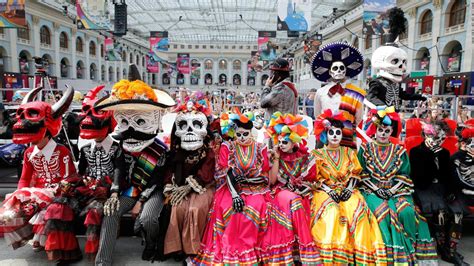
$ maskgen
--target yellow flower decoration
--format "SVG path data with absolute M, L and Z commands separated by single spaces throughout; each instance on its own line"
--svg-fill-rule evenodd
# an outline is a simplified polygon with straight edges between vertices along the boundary
M 156 102 L 157 100 L 156 94 L 154 93 L 153 89 L 144 82 L 140 80 L 136 80 L 131 82 L 127 80 L 121 80 L 113 86 L 112 92 L 112 96 L 113 95 L 121 100 L 130 99 L 142 99 L 146 98 L 152 101 Z

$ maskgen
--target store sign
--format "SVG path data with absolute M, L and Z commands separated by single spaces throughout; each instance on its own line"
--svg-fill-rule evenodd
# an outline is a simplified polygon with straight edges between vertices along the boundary
M 448 58 L 448 66 L 447 71 L 450 72 L 459 72 L 460 70 L 460 56 L 453 56 Z

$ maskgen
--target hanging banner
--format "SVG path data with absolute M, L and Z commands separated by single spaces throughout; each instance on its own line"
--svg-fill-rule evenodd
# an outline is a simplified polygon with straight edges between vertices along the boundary
M 146 59 L 147 71 L 149 73 L 159 73 L 159 61 L 156 61 L 154 57 L 152 52 L 150 52 L 146 55 Z
M 433 94 L 434 76 L 425 76 L 423 80 L 422 91 L 423 94 Z
M 311 24 L 311 13 L 312 9 L 311 4 L 312 0 L 279 0 L 278 3 L 277 28 L 280 31 L 290 31 L 305 32 L 310 30 Z
M 158 52 L 167 52 L 169 47 L 168 31 L 151 31 L 150 34 L 150 51 L 157 53 Z
M 309 64 L 310 64 L 313 57 L 319 50 L 320 45 L 321 47 L 323 36 L 320 34 L 315 34 L 315 35 L 307 37 L 304 41 L 303 47 L 304 49 L 304 63 Z
M 77 14 L 76 23 L 78 29 L 87 30 L 112 30 L 112 25 L 111 21 L 108 16 L 108 8 L 107 1 L 101 0 L 76 0 L 76 8 Z
M 387 11 L 392 8 L 396 6 L 396 0 L 364 0 L 363 9 L 363 31 L 368 37 L 374 35 L 382 35 L 389 32 L 389 28 L 388 14 Z
M 258 52 L 256 51 L 252 51 L 251 54 L 251 60 L 248 61 L 248 66 L 247 64 L 248 70 L 248 75 L 252 77 L 256 77 L 258 72 L 262 71 L 263 67 L 261 64 L 260 66 Z
M 104 40 L 105 46 L 105 60 L 108 61 L 121 61 L 122 59 L 121 52 L 121 48 L 118 43 L 115 43 L 113 38 L 105 38 L 105 42 Z
M 259 31 L 258 34 L 258 65 L 260 65 L 264 67 L 277 58 L 277 54 L 276 52 L 277 46 L 274 39 L 272 39 L 276 37 L 276 31 Z
M 177 60 L 177 68 L 180 73 L 185 74 L 189 74 L 190 72 L 190 64 L 189 53 L 178 53 Z
M 200 70 L 201 64 L 198 62 L 192 62 L 191 65 L 191 76 L 192 78 L 196 78 L 199 79 L 201 71 Z
M 460 70 L 460 55 L 453 55 L 448 58 L 448 63 L 447 72 L 459 72 Z
M 21 0 L 14 1 L 10 0 L 0 0 L 0 28 L 24 28 L 28 26 L 25 15 L 25 6 L 26 0 L 19 1 Z

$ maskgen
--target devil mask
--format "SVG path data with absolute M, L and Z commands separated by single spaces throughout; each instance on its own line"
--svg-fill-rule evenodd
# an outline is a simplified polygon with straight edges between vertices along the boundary
M 41 87 L 32 90 L 26 95 L 16 113 L 17 122 L 13 125 L 13 142 L 20 144 L 34 143 L 39 141 L 45 137 L 48 131 L 52 137 L 58 135 L 62 125 L 62 115 L 69 107 L 72 101 L 74 94 L 74 90 L 72 87 L 68 87 L 61 99 L 53 105 L 40 101 L 33 101 L 42 88 Z
M 116 124 L 113 118 L 113 111 L 97 110 L 94 106 L 97 101 L 97 95 L 105 86 L 98 86 L 87 93 L 84 99 L 82 106 L 82 111 L 80 115 L 82 120 L 80 126 L 80 137 L 84 139 L 98 139 L 105 138 L 108 134 L 112 132 Z

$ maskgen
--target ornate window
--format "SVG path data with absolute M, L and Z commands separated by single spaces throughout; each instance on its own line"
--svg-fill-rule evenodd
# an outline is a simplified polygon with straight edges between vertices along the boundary
M 51 45 L 51 35 L 50 31 L 46 26 L 42 26 L 40 30 L 40 43 L 43 44 L 47 45 Z
M 453 3 L 449 12 L 449 27 L 461 24 L 463 24 L 465 21 L 466 8 L 466 4 L 464 0 L 455 0 L 455 2 Z
M 421 20 L 421 28 L 420 33 L 421 35 L 429 33 L 433 32 L 432 31 L 432 24 L 433 16 L 432 18 L 432 13 L 429 9 L 429 11 L 425 12 L 422 17 Z
M 76 52 L 78 52 L 82 53 L 84 48 L 83 42 L 82 38 L 78 37 L 76 39 Z
M 60 37 L 60 48 L 67 49 L 68 49 L 68 37 L 66 33 L 67 32 L 61 32 Z

